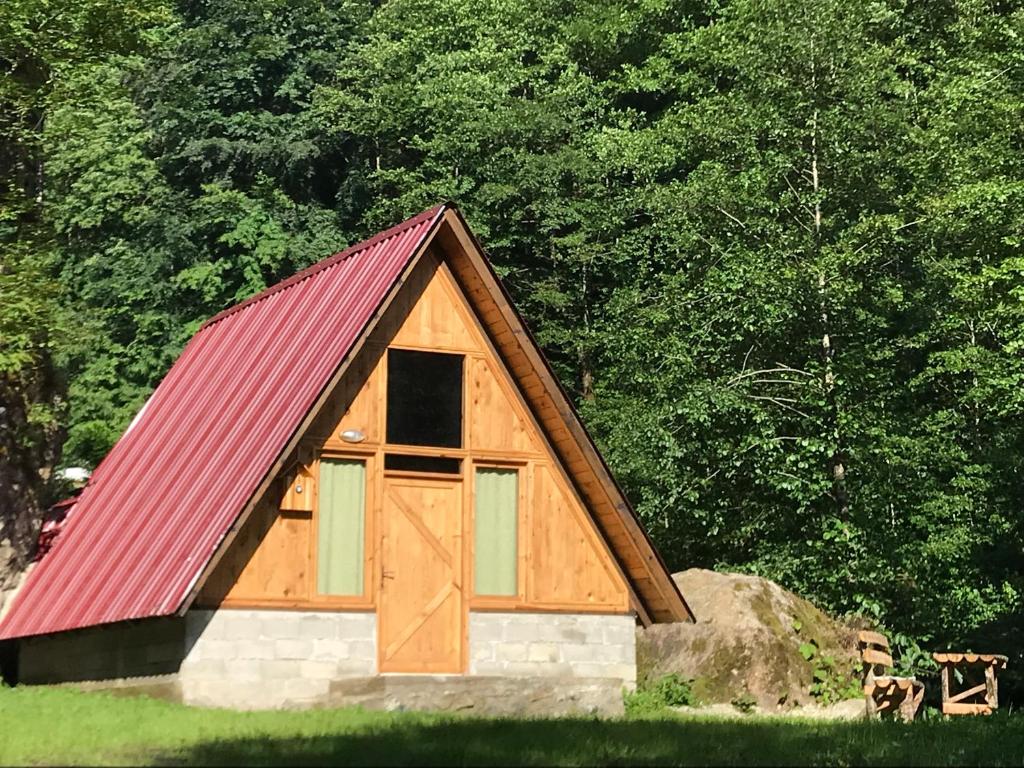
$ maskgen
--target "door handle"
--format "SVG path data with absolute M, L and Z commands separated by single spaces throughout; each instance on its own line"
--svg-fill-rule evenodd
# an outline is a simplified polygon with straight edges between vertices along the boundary
M 395 579 L 395 573 L 386 569 L 382 569 L 381 574 L 381 587 L 383 587 L 385 579 Z

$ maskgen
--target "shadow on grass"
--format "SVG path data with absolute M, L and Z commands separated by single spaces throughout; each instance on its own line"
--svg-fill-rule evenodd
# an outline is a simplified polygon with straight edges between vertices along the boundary
M 491 720 L 435 718 L 431 721 L 385 720 L 356 732 L 283 738 L 257 737 L 205 742 L 176 752 L 157 755 L 156 762 L 163 765 L 479 765 L 483 766 L 528 765 L 1001 765 L 1024 763 L 1024 719 L 1017 716 L 916 723 L 908 726 L 895 723 L 831 723 L 766 719 L 731 721 L 685 718 L 605 721 L 591 720 Z

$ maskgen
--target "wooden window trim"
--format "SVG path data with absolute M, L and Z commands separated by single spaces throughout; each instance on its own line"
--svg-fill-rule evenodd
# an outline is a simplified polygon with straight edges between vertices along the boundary
M 374 609 L 376 604 L 376 571 L 374 567 L 375 559 L 376 516 L 374 510 L 377 502 L 375 484 L 372 480 L 372 473 L 376 471 L 376 462 L 380 459 L 376 451 L 355 451 L 323 450 L 317 458 L 314 469 L 318 491 L 314 501 L 314 507 L 309 544 L 310 550 L 308 560 L 309 590 L 305 606 L 309 608 L 321 608 L 339 610 L 365 610 Z M 322 459 L 363 462 L 365 466 L 363 568 L 363 595 L 326 595 L 318 592 L 318 571 L 319 567 L 318 552 L 320 511 L 319 506 L 320 468 Z
M 383 469 L 383 476 L 390 478 L 404 478 L 413 479 L 436 480 L 451 482 L 463 482 L 463 476 L 461 472 L 457 474 L 452 473 L 429 472 L 410 470 Z
M 441 353 L 446 354 L 461 355 L 467 358 L 474 357 L 483 357 L 483 353 L 478 350 L 465 347 L 441 345 L 419 345 L 407 343 L 396 343 L 392 344 L 388 344 L 387 349 L 393 349 L 405 351 L 420 352 L 432 352 L 440 350 Z
M 323 452 L 325 456 L 329 451 L 332 456 L 350 452 L 363 451 L 362 455 L 370 454 L 380 451 L 384 453 L 393 453 L 444 458 L 472 459 L 477 464 L 499 467 L 504 466 L 524 466 L 528 461 L 548 458 L 543 453 L 531 451 L 504 451 L 469 448 L 456 449 L 448 448 L 435 448 L 387 443 L 379 445 L 367 445 L 364 449 L 355 444 L 349 449 L 325 448 Z
M 470 434 L 470 401 L 471 393 L 469 389 L 466 363 L 477 351 L 444 348 L 441 354 L 459 355 L 463 358 L 461 382 L 461 407 L 460 420 L 461 426 L 460 447 L 410 445 L 387 442 L 387 421 L 388 417 L 387 396 L 390 371 L 388 351 L 393 350 L 438 352 L 438 347 L 421 347 L 414 345 L 388 343 L 382 352 L 379 363 L 381 374 L 379 385 L 380 406 L 379 411 L 381 441 L 379 445 L 382 477 L 415 477 L 451 480 L 455 478 L 464 480 L 466 461 L 471 457 Z M 393 453 L 442 458 L 461 459 L 460 473 L 434 473 L 384 469 L 383 456 L 387 453 Z M 444 268 L 443 262 L 438 261 L 438 268 Z
M 499 596 L 501 595 L 480 595 L 472 594 L 469 599 L 471 609 L 478 610 L 489 610 L 496 611 L 507 610 L 511 611 L 516 610 L 522 610 L 525 604 L 521 597 L 517 595 Z
M 496 451 L 494 456 L 482 456 L 478 453 L 474 453 L 472 460 L 474 471 L 477 469 L 503 469 L 514 470 L 521 472 L 531 461 L 534 457 L 528 454 L 510 454 L 510 457 L 506 458 L 504 453 L 498 456 Z
M 386 443 L 381 445 L 381 450 L 385 453 L 403 454 L 443 458 L 453 458 L 462 459 L 467 458 L 470 454 L 470 450 L 466 448 L 448 448 L 421 446 L 415 446 L 391 443 Z
M 344 446 L 344 448 L 332 446 L 322 448 L 319 453 L 319 458 L 342 460 L 347 460 L 364 461 L 375 456 L 379 449 L 377 445 L 352 444 Z
M 468 565 L 466 582 L 469 586 L 467 601 L 471 608 L 478 604 L 483 605 L 489 604 L 509 606 L 524 603 L 526 594 L 526 579 L 530 560 L 526 550 L 529 540 L 526 528 L 529 519 L 526 514 L 528 499 L 527 490 L 528 472 L 532 462 L 528 459 L 495 459 L 473 457 L 467 476 L 472 476 L 472 484 L 469 494 L 469 507 L 467 513 L 470 524 L 466 539 L 466 546 L 469 551 L 467 559 Z M 475 573 L 476 543 L 476 472 L 480 469 L 513 469 L 517 475 L 516 540 L 516 595 L 484 595 L 476 593 Z

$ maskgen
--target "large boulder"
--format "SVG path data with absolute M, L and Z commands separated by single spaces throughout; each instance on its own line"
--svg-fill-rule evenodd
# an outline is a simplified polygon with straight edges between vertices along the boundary
M 735 573 L 719 573 L 702 569 L 692 569 L 672 575 L 696 617 L 696 623 L 657 624 L 638 632 L 637 653 L 640 683 L 673 673 L 694 681 L 694 693 L 698 701 L 705 704 L 739 702 L 766 710 L 787 709 L 816 701 L 811 691 L 816 669 L 830 691 L 849 689 L 857 662 L 855 630 L 834 620 L 810 603 L 766 579 Z

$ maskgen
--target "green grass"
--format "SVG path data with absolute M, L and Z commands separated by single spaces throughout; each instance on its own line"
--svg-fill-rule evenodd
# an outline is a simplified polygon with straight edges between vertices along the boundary
M 691 716 L 631 719 L 489 720 L 430 714 L 327 710 L 247 713 L 189 708 L 154 700 L 66 690 L 21 688 L 0 690 L 0 764 L 311 765 L 723 765 L 835 764 L 844 765 L 991 765 L 1024 763 L 1024 718 L 1002 714 L 988 718 L 925 721 L 906 726 L 894 723 L 831 723 L 771 719 L 714 720 Z

